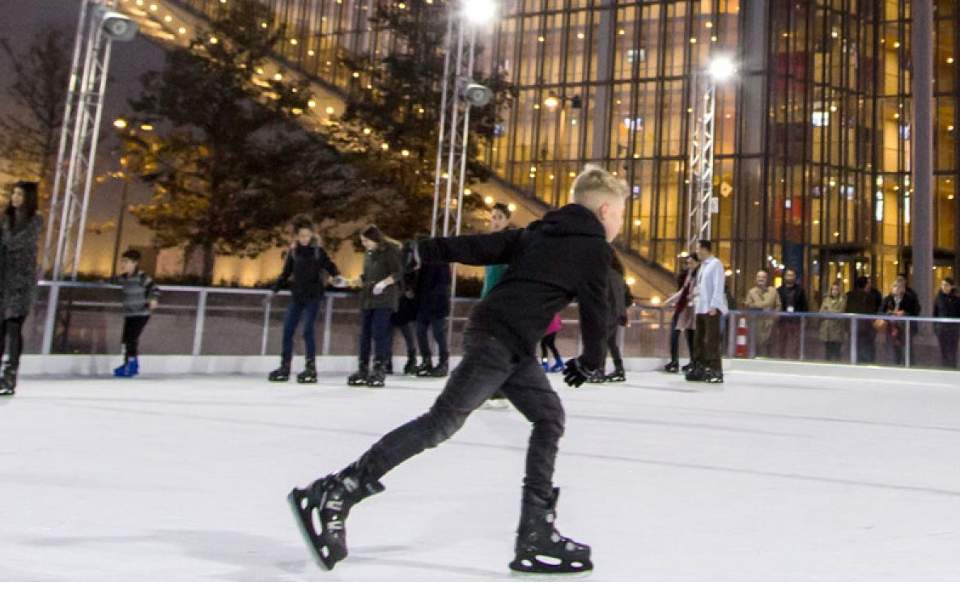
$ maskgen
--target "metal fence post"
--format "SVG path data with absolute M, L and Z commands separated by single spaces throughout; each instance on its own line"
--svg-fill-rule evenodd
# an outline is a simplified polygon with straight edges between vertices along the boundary
M 272 294 L 268 295 L 264 304 L 264 312 L 263 327 L 261 343 L 261 355 L 266 355 L 267 351 L 269 331 L 269 322 L 271 310 L 272 298 Z
M 800 316 L 800 336 L 799 361 L 803 361 L 805 357 L 805 317 L 802 313 Z
M 851 365 L 856 365 L 858 362 L 858 348 L 859 326 L 859 320 L 851 315 L 850 320 L 851 327 L 850 328 L 851 333 L 850 336 L 850 361 Z
M 43 355 L 48 355 L 52 353 L 52 348 L 56 319 L 56 315 L 59 298 L 59 291 L 60 287 L 57 281 L 50 281 L 50 288 L 48 296 L 48 304 L 45 319 L 41 350 Z M 4 342 L 0 339 L 0 343 Z
M 197 314 L 195 322 L 195 328 L 192 353 L 193 356 L 199 356 L 201 352 L 205 320 L 205 313 L 208 293 L 206 289 L 202 289 L 199 293 L 197 308 Z
M 911 339 L 912 320 L 910 320 L 905 322 L 905 326 L 906 330 L 905 339 L 906 346 L 905 351 L 905 367 L 910 369 L 911 363 L 911 353 L 912 337 Z
M 329 355 L 331 347 L 331 339 L 332 317 L 334 298 L 330 295 L 326 295 L 325 299 L 324 314 L 324 328 L 323 332 L 321 354 L 324 355 Z

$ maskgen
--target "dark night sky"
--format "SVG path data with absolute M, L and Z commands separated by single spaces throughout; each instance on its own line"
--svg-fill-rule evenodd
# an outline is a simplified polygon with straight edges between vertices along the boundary
M 139 78 L 145 71 L 163 68 L 164 51 L 143 37 L 133 42 L 114 46 L 100 141 L 97 174 L 117 167 L 117 157 L 111 153 L 118 147 L 111 123 L 128 110 L 127 100 L 140 94 Z M 0 0 L 0 38 L 7 38 L 16 51 L 28 47 L 33 36 L 44 26 L 55 26 L 63 29 L 72 50 L 80 4 L 79 0 Z M 119 185 L 111 182 L 96 186 L 91 204 L 90 221 L 98 223 L 116 219 L 119 203 Z M 13 109 L 5 98 L 11 80 L 10 66 L 3 59 L 0 63 L 0 112 Z M 144 243 L 148 238 L 148 233 L 127 217 L 124 243 Z M 88 233 L 87 243 L 91 251 L 101 251 L 105 248 L 113 248 L 113 230 L 101 236 Z M 130 193 L 134 201 L 145 201 L 149 196 L 148 189 L 137 187 Z

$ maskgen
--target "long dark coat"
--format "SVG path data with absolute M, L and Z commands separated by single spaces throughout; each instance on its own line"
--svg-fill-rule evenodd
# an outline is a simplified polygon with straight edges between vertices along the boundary
M 0 306 L 4 319 L 26 317 L 32 308 L 37 294 L 38 272 L 37 262 L 38 244 L 42 221 L 38 215 L 30 219 L 12 224 L 7 216 L 0 221 L 0 259 L 3 263 L 0 267 L 2 286 L 0 286 Z

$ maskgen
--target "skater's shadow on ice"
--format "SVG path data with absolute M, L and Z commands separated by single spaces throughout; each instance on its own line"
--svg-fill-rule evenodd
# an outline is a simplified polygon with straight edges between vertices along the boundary
M 197 579 L 210 578 L 231 581 L 283 581 L 302 578 L 304 574 L 312 574 L 317 571 L 314 563 L 306 557 L 302 547 L 292 544 L 284 544 L 268 537 L 232 531 L 205 530 L 162 530 L 139 535 L 121 536 L 103 536 L 49 537 L 30 539 L 26 544 L 53 547 L 66 547 L 84 545 L 111 544 L 126 545 L 137 543 L 164 543 L 180 548 L 186 556 L 201 561 L 222 563 L 239 569 L 225 573 L 203 572 L 201 563 L 190 569 L 189 579 L 195 573 Z M 145 580 L 151 576 L 148 571 L 114 572 L 121 577 L 141 574 Z

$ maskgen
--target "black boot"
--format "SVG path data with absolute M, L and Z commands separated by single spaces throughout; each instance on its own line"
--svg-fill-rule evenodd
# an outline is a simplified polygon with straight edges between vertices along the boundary
M 372 387 L 383 387 L 385 384 L 386 371 L 384 362 L 376 361 L 367 381 L 367 386 Z
M 707 383 L 716 384 L 721 384 L 724 382 L 722 369 L 717 369 L 709 368 L 704 370 L 704 376 L 703 381 Z
M 287 358 L 283 358 L 279 368 L 269 373 L 268 378 L 269 382 L 287 382 L 290 377 L 290 360 Z
M 403 375 L 412 376 L 417 374 L 416 353 L 409 353 L 407 362 L 405 364 L 403 372 L 405 374 Z
M 706 369 L 699 364 L 694 363 L 691 368 L 686 374 L 686 380 L 692 382 L 702 382 L 706 380 Z
M 423 360 L 421 364 L 417 367 L 416 376 L 419 377 L 429 377 L 434 368 L 433 366 L 432 359 L 428 357 Z
M 369 369 L 367 363 L 361 362 L 357 371 L 349 376 L 347 381 L 349 386 L 366 386 L 369 378 Z
M 297 382 L 303 384 L 311 384 L 317 382 L 317 375 L 315 359 L 313 358 L 307 358 L 305 364 L 305 368 L 297 377 Z
M 556 505 L 560 489 L 554 488 L 552 497 L 546 501 L 530 493 L 525 493 L 515 549 L 516 555 L 515 560 L 508 565 L 511 569 L 520 572 L 547 573 L 564 573 L 585 572 L 593 569 L 590 547 L 561 536 L 555 527 L 556 515 Z
M 383 491 L 385 487 L 377 481 L 365 481 L 358 474 L 354 464 L 337 474 L 325 477 L 314 482 L 305 489 L 294 488 L 288 495 L 288 500 L 295 516 L 295 520 L 305 540 L 312 549 L 316 559 L 321 566 L 329 570 L 339 561 L 347 556 L 345 521 L 352 507 L 367 497 Z M 320 530 L 316 528 L 315 523 L 320 524 Z
M 430 370 L 429 376 L 439 378 L 446 377 L 449 371 L 448 360 L 445 358 L 441 358 L 436 367 Z
M 625 382 L 626 380 L 625 370 L 622 361 L 614 361 L 615 368 L 614 372 L 606 376 L 606 382 L 611 383 Z
M 677 361 L 671 361 L 664 366 L 664 371 L 668 373 L 677 373 L 679 370 L 679 365 Z
M 0 379 L 0 396 L 11 396 L 15 394 L 17 379 L 18 367 L 8 364 L 3 369 Z

